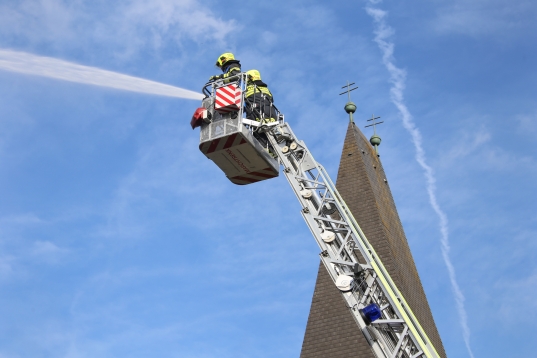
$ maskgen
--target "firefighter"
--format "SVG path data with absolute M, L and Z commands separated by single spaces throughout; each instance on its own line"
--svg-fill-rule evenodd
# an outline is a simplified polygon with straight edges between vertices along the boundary
M 247 83 L 246 90 L 244 94 L 246 110 L 246 118 L 264 123 L 275 122 L 277 117 L 276 111 L 273 105 L 273 98 L 272 94 L 265 83 L 261 79 L 260 74 L 258 70 L 250 70 L 246 72 L 247 76 Z M 276 155 L 268 140 L 267 135 L 264 131 L 255 130 L 253 133 L 254 137 L 258 140 L 271 156 L 275 158 Z
M 246 104 L 246 118 L 253 120 L 267 122 L 272 122 L 276 121 L 276 112 L 273 106 L 273 98 L 272 94 L 265 83 L 261 79 L 260 74 L 258 70 L 250 70 L 246 72 L 247 76 L 247 87 L 244 95 Z
M 212 82 L 221 79 L 225 79 L 237 75 L 241 73 L 241 68 L 240 61 L 236 60 L 232 53 L 224 53 L 218 57 L 216 62 L 216 66 L 221 69 L 223 73 L 220 75 L 211 76 L 208 82 Z

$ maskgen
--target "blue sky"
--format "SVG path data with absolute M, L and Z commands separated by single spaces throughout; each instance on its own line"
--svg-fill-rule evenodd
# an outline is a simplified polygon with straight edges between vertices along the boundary
M 429 301 L 449 357 L 470 357 L 465 337 L 475 357 L 509 357 L 532 356 L 537 314 L 537 191 L 537 104 L 536 4 L 522 0 L 337 2 L 310 1 L 228 2 L 185 0 L 120 1 L 2 0 L 0 4 L 0 47 L 55 58 L 197 90 L 217 71 L 213 64 L 221 52 L 234 51 L 245 69 L 258 68 L 290 124 L 335 179 L 347 121 L 340 89 L 349 79 L 361 87 L 352 93 L 357 106 L 356 121 L 363 128 L 371 114 L 382 116 L 380 155 Z M 198 151 L 198 133 L 188 126 L 197 101 L 146 95 L 0 71 L 0 357 L 299 357 L 318 265 L 318 250 L 299 214 L 299 207 L 284 177 L 244 187 L 234 186 Z M 422 138 L 421 147 L 436 183 L 434 196 L 447 219 L 449 254 L 464 301 L 468 332 L 461 327 L 461 315 L 443 256 L 439 217 L 430 204 L 427 179 L 416 157 L 416 146 L 389 89 L 399 83 L 400 103 L 407 109 Z M 383 39 L 394 46 L 391 58 L 378 45 L 379 24 L 365 7 L 385 11 Z M 395 81 L 390 63 L 406 75 Z

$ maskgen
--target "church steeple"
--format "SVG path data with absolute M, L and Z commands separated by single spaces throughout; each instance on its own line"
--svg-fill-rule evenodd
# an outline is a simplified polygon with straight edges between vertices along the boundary
M 365 235 L 388 270 L 391 277 L 405 298 L 441 357 L 447 357 L 438 332 L 410 250 L 382 165 L 376 151 L 380 141 L 374 128 L 374 134 L 369 141 L 355 124 L 352 116 L 356 109 L 356 105 L 350 101 L 350 93 L 344 110 L 349 114 L 349 122 L 341 156 L 336 186 Z M 374 358 L 374 354 L 362 333 L 354 328 L 355 324 L 339 291 L 333 284 L 327 271 L 321 262 L 319 269 L 300 358 L 332 357 L 347 358 Z M 372 116 L 373 126 L 380 123 L 374 121 L 379 117 Z M 343 93 L 349 93 L 351 84 L 347 84 L 347 90 Z

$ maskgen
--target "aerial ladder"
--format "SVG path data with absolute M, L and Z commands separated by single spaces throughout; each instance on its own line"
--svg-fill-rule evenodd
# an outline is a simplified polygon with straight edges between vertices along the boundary
M 253 103 L 243 96 L 247 81 L 246 72 L 235 77 L 208 83 L 202 90 L 206 96 L 192 118 L 191 123 L 192 128 L 200 127 L 200 150 L 224 171 L 229 180 L 236 184 L 244 185 L 278 176 L 280 165 L 302 208 L 301 213 L 320 249 L 320 258 L 334 283 L 341 293 L 356 324 L 356 328 L 362 332 L 377 358 L 436 358 L 440 357 L 427 335 L 358 224 L 324 168 L 316 161 L 303 140 L 297 138 L 281 112 L 274 108 L 278 118 L 273 123 L 264 118 L 261 110 L 255 120 L 245 118 L 245 107 Z

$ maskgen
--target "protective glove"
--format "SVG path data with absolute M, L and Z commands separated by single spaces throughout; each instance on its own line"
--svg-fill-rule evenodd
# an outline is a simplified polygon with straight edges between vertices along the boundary
M 212 76 L 209 78 L 209 82 L 212 82 L 217 80 L 221 77 L 217 75 L 214 76 Z

